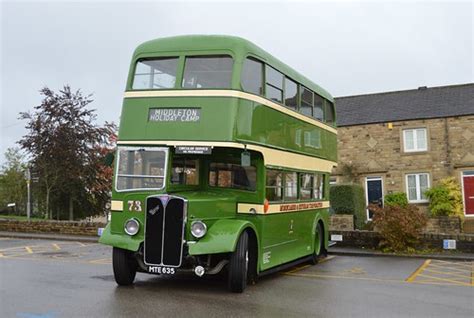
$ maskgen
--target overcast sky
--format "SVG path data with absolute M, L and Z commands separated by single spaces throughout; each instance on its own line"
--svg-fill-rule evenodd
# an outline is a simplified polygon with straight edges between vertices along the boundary
M 286 2 L 178 2 L 56 1 L 24 2 L 0 0 L 1 19 L 0 88 L 0 163 L 3 162 L 3 153 L 25 134 L 24 123 L 17 120 L 19 111 L 29 111 L 42 100 L 37 90 L 46 85 L 56 90 L 67 84 L 94 94 L 95 100 L 91 107 L 96 108 L 99 121 L 118 121 L 129 63 L 134 48 L 142 42 L 155 38 L 186 34 L 224 34 L 241 36 L 252 41 L 326 89 L 334 96 L 339 96 L 415 88 L 419 86 L 437 86 L 473 82 L 473 2 L 396 1 Z

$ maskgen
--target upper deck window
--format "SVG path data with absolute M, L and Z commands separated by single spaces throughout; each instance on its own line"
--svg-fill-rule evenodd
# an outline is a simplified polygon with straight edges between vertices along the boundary
M 333 125 L 335 121 L 334 106 L 333 102 L 327 101 L 325 103 L 326 107 L 325 108 L 325 122 L 331 125 Z
M 241 82 L 243 90 L 247 92 L 259 95 L 263 95 L 263 63 L 260 62 L 251 58 L 247 58 L 244 62 L 243 65 L 241 77 Z
M 286 106 L 295 110 L 297 109 L 297 83 L 288 78 L 285 78 L 285 89 L 284 93 L 285 97 L 285 104 Z
M 230 88 L 231 84 L 233 60 L 230 56 L 200 56 L 198 57 L 186 57 L 183 80 L 182 84 L 183 88 Z
M 172 58 L 146 59 L 138 61 L 136 65 L 132 88 L 135 89 L 161 89 L 174 88 L 176 80 L 177 65 L 178 59 L 174 57 Z
M 302 113 L 307 116 L 312 116 L 313 114 L 313 92 L 303 86 L 302 85 L 300 89 L 301 93 L 301 102 L 300 109 L 301 113 Z
M 314 94 L 314 108 L 313 117 L 318 120 L 323 121 L 324 114 L 323 107 L 323 98 L 320 96 L 316 94 Z
M 279 72 L 273 68 L 267 65 L 266 68 L 266 97 L 276 102 L 283 103 L 283 84 L 284 78 L 283 74 Z

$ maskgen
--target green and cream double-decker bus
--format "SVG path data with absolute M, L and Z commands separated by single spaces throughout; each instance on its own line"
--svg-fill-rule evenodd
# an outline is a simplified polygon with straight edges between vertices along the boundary
M 255 282 L 257 277 L 305 261 L 315 262 L 328 248 L 328 193 L 329 173 L 336 164 L 336 131 L 333 99 L 329 93 L 252 43 L 238 37 L 193 35 L 157 39 L 142 44 L 134 52 L 127 81 L 119 129 L 111 207 L 111 218 L 99 242 L 113 246 L 113 268 L 116 281 L 119 285 L 132 285 L 137 271 L 165 275 L 189 271 L 199 276 L 216 274 L 222 271 L 227 272 L 229 290 L 242 293 L 248 282 Z

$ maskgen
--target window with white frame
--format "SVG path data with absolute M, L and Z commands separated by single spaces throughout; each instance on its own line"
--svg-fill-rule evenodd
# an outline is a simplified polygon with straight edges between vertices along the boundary
M 427 151 L 427 132 L 426 128 L 417 128 L 413 129 L 404 129 L 403 134 L 404 152 L 414 152 Z
M 406 174 L 406 184 L 408 201 L 412 203 L 424 202 L 428 201 L 424 193 L 430 187 L 429 174 L 427 173 L 419 173 L 415 174 Z

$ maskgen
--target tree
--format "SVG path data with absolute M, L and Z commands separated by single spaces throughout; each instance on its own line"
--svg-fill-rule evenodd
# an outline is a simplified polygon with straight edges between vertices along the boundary
M 116 128 L 114 124 L 106 123 L 103 127 L 95 124 L 96 119 L 95 110 L 86 108 L 92 101 L 92 95 L 85 95 L 79 90 L 74 92 L 67 85 L 57 93 L 47 87 L 43 88 L 40 92 L 44 97 L 40 105 L 35 107 L 32 113 L 20 113 L 20 119 L 27 120 L 26 128 L 28 132 L 18 143 L 30 154 L 32 167 L 39 177 L 39 183 L 45 203 L 46 212 L 51 219 L 53 210 L 57 211 L 58 219 L 60 213 L 66 211 L 70 220 L 74 219 L 75 208 L 83 216 L 91 215 L 99 212 L 109 199 L 111 180 L 111 174 L 103 176 L 102 170 L 106 169 L 103 164 L 104 154 L 112 148 L 109 136 L 115 133 Z
M 1 167 L 0 176 L 0 209 L 6 209 L 7 204 L 12 203 L 16 204 L 16 210 L 20 213 L 24 213 L 26 210 L 26 180 L 25 175 L 26 167 L 23 156 L 18 148 L 8 148 L 5 154 L 6 163 Z

